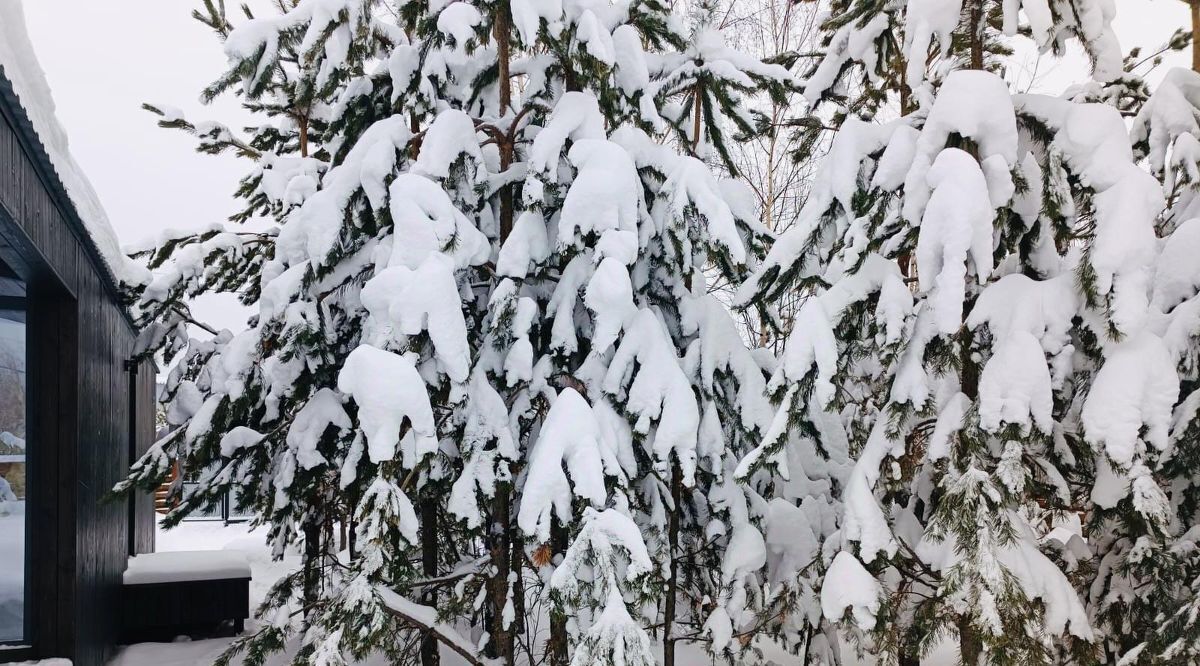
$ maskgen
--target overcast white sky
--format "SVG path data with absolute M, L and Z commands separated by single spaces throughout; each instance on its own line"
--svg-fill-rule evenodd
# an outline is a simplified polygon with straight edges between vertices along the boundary
M 152 115 L 139 109 L 143 100 L 181 107 L 193 119 L 214 118 L 237 128 L 245 117 L 230 97 L 205 108 L 198 100 L 199 90 L 223 71 L 224 59 L 217 37 L 189 16 L 192 8 L 200 5 L 199 0 L 24 0 L 29 33 L 53 91 L 60 121 L 67 128 L 73 155 L 92 181 L 123 244 L 141 241 L 165 228 L 194 228 L 227 218 L 236 209 L 231 194 L 247 166 L 232 156 L 211 156 L 194 153 L 194 140 L 185 134 L 157 128 Z M 1158 46 L 1176 29 L 1187 24 L 1187 5 L 1180 0 L 1114 0 L 1118 13 L 1116 28 L 1123 48 Z M 1084 72 L 1080 62 L 1053 67 L 1045 57 L 1038 67 L 1039 84 L 1056 90 Z

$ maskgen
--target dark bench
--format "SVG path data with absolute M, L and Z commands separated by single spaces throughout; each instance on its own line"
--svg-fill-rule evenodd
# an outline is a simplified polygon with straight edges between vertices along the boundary
M 122 639 L 127 642 L 169 641 L 183 634 L 195 638 L 241 633 L 249 613 L 249 594 L 250 570 L 243 555 L 234 551 L 199 551 L 195 552 L 153 553 L 132 558 L 125 573 L 122 591 Z

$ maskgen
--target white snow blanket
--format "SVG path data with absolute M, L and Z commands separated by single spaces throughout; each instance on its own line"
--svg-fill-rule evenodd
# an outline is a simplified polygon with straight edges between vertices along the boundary
M 251 570 L 245 553 L 239 551 L 210 550 L 206 551 L 180 551 L 151 553 L 130 557 L 123 578 L 124 585 L 131 585 L 244 578 L 251 578 Z

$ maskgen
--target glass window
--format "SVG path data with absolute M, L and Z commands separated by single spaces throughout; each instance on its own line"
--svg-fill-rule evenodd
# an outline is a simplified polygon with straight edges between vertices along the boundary
M 26 341 L 25 292 L 23 283 L 12 277 L 4 275 L 0 266 L 0 642 L 20 642 L 26 639 L 26 575 L 27 567 L 26 544 L 26 499 L 28 494 L 26 416 Z
M 252 518 L 252 513 L 243 513 L 237 509 L 237 489 L 231 489 L 214 506 L 194 509 L 184 520 L 189 521 L 221 521 L 228 523 L 246 522 Z M 183 482 L 185 496 L 200 484 L 192 482 Z
M 204 507 L 198 508 L 189 514 L 187 520 L 201 521 L 208 520 L 222 520 L 224 512 L 223 503 L 209 507 Z M 183 495 L 187 496 L 194 492 L 200 484 L 192 482 L 184 482 L 183 487 Z
M 230 490 L 225 502 L 227 509 L 225 519 L 226 522 L 242 522 L 250 520 L 253 516 L 253 512 L 249 510 L 244 511 L 239 509 L 240 497 L 240 493 L 236 487 Z

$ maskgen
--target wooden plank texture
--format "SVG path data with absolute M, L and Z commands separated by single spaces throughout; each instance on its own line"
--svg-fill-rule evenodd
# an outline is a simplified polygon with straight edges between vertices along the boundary
M 76 666 L 101 666 L 111 654 L 119 631 L 121 577 L 128 554 L 153 550 L 153 499 L 148 495 L 127 501 L 105 502 L 105 494 L 124 474 L 133 457 L 145 451 L 153 437 L 155 367 L 148 362 L 134 369 L 126 366 L 136 337 L 128 315 L 119 304 L 109 271 L 82 230 L 39 144 L 34 143 L 22 110 L 15 108 L 0 75 L 0 258 L 27 281 L 29 289 L 28 432 L 31 443 L 31 509 L 36 520 L 30 539 L 34 657 L 69 657 Z

